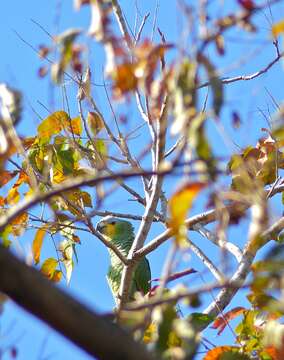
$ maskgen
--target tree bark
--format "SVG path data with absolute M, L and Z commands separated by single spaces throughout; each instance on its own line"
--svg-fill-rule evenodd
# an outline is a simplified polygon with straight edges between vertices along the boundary
M 7 295 L 16 303 L 20 306 L 48 324 L 57 331 L 91 355 L 99 359 L 114 359 L 125 360 L 129 359 L 142 360 L 152 359 L 152 357 L 141 344 L 135 342 L 127 332 L 101 315 L 95 313 L 50 282 L 43 275 L 33 268 L 21 261 L 7 249 L 0 245 L 0 290 Z

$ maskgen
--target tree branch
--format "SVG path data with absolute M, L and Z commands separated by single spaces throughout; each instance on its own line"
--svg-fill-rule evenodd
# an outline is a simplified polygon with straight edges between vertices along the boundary
M 0 244 L 0 290 L 6 294 L 20 306 L 45 322 L 78 346 L 93 356 L 100 359 L 119 359 L 117 360 L 132 359 L 149 360 L 153 357 L 146 351 L 144 347 L 132 340 L 129 334 L 102 316 L 95 313 L 47 280 L 44 276 L 34 269 L 28 266 L 18 259 Z

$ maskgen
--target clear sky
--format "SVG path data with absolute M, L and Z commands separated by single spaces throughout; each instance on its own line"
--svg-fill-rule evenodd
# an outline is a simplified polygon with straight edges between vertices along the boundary
M 1 2 L 0 41 L 2 48 L 0 62 L 0 82 L 6 82 L 22 91 L 24 95 L 25 108 L 22 122 L 19 126 L 19 131 L 25 135 L 33 135 L 40 121 L 34 110 L 43 118 L 47 115 L 46 107 L 52 111 L 62 108 L 62 99 L 59 91 L 52 92 L 48 79 L 40 79 L 37 74 L 37 70 L 42 63 L 32 47 L 36 48 L 41 44 L 50 45 L 50 38 L 35 22 L 52 34 L 59 33 L 70 27 L 88 29 L 90 18 L 89 10 L 87 6 L 79 12 L 75 12 L 71 1 L 47 0 L 38 1 L 34 0 L 24 1 L 11 0 Z M 272 114 L 275 109 L 269 94 L 270 92 L 278 103 L 282 102 L 283 64 L 279 63 L 263 76 L 253 81 L 232 84 L 225 89 L 227 102 L 222 115 L 222 124 L 240 147 L 250 144 L 254 145 L 261 132 L 261 127 L 268 127 L 259 109 L 269 116 L 269 110 Z M 0 348 L 5 349 L 14 343 L 19 352 L 17 359 L 24 360 L 60 359 L 64 358 L 81 360 L 91 358 L 71 344 L 45 325 L 10 302 L 8 302 L 3 313 L 0 317 Z M 70 285 L 66 290 L 97 311 L 108 311 L 114 306 L 112 297 L 105 280 L 108 264 L 108 255 L 106 249 L 95 239 L 81 234 L 82 245 L 78 247 L 79 263 L 75 266 Z M 222 76 L 229 76 L 252 73 L 264 67 L 275 55 L 270 36 L 269 12 L 258 14 L 255 22 L 259 29 L 259 34 L 246 36 L 242 30 L 227 33 L 226 54 L 223 58 L 216 56 L 216 52 L 210 48 L 216 66 L 222 70 Z M 180 38 L 182 25 L 180 8 L 175 0 L 161 0 L 158 11 L 157 24 L 169 42 L 176 42 Z M 87 44 L 91 46 L 89 58 L 94 76 L 94 82 L 102 83 L 103 52 L 88 39 Z M 227 146 L 214 126 L 210 124 L 209 129 L 215 153 L 228 155 L 237 150 L 232 145 Z M 164 245 L 156 253 L 149 256 L 154 277 L 159 277 L 161 268 L 168 246 Z M 211 1 L 212 16 L 219 16 L 229 10 L 236 11 L 237 1 L 220 1 Z M 145 34 L 151 29 L 155 7 L 155 1 L 137 0 L 142 14 L 152 13 L 145 28 Z M 130 27 L 134 27 L 135 13 L 135 0 L 123 0 L 121 3 Z M 116 196 L 104 204 L 105 209 L 125 210 L 125 197 L 120 191 Z M 73 84 L 66 85 L 72 116 L 79 115 L 75 102 L 76 90 Z M 242 116 L 243 126 L 236 132 L 231 126 L 231 110 L 238 110 Z M 103 111 L 107 112 L 105 95 L 101 95 L 101 88 L 94 88 L 94 95 Z M 28 252 L 34 232 L 28 231 L 20 241 L 20 246 Z M 237 242 L 241 242 L 242 232 L 246 231 L 245 221 L 240 230 L 232 230 L 230 236 Z M 272 8 L 273 21 L 277 21 L 283 13 L 284 5 L 280 4 Z M 142 210 L 132 203 L 127 203 L 127 210 L 140 214 Z M 213 344 L 219 342 L 213 331 L 207 331 Z M 175 188 L 175 180 L 166 189 L 167 193 L 172 193 Z M 149 241 L 161 228 L 154 227 L 149 237 Z M 192 211 L 202 211 L 203 199 Z M 193 260 L 193 267 L 201 269 L 201 264 Z M 231 341 L 233 336 L 228 332 L 224 340 Z M 273 207 L 275 216 L 281 212 L 278 207 Z M 193 234 L 192 239 L 198 241 L 205 241 Z M 47 244 L 44 249 L 47 255 L 51 246 Z M 7 351 L 3 359 L 10 358 Z M 185 1 L 193 5 L 196 1 Z M 208 251 L 214 252 L 213 245 Z M 236 299 L 230 307 L 237 303 Z

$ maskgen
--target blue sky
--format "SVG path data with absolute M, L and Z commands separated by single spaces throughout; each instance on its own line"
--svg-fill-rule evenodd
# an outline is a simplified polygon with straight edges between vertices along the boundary
M 50 44 L 50 39 L 32 20 L 36 21 L 53 35 L 59 22 L 59 33 L 70 27 L 88 29 L 90 17 L 88 6 L 84 7 L 80 12 L 75 12 L 71 1 L 44 0 L 39 2 L 35 0 L 23 1 L 10 0 L 1 3 L 0 41 L 2 48 L 0 60 L 0 82 L 6 82 L 22 91 L 25 97 L 25 108 L 22 122 L 19 126 L 19 130 L 22 134 L 33 135 L 40 121 L 33 111 L 33 107 L 43 118 L 48 115 L 41 103 L 52 111 L 62 108 L 60 91 L 56 90 L 52 93 L 48 78 L 43 80 L 38 78 L 37 70 L 42 63 L 35 52 L 17 36 L 16 32 L 31 46 L 36 47 L 40 44 Z M 261 134 L 261 127 L 267 127 L 259 108 L 266 114 L 275 112 L 269 93 L 281 104 L 282 98 L 283 64 L 279 63 L 263 76 L 253 81 L 233 84 L 225 88 L 227 102 L 222 114 L 222 123 L 228 135 L 241 147 L 255 143 Z M 0 318 L 1 339 L 0 348 L 15 344 L 19 351 L 18 360 L 28 359 L 35 360 L 68 358 L 81 360 L 91 358 L 68 342 L 52 330 L 13 304 L 9 302 Z M 256 23 L 259 28 L 259 35 L 245 35 L 242 29 L 227 34 L 225 58 L 217 57 L 214 49 L 210 49 L 209 53 L 218 68 L 222 69 L 222 76 L 232 76 L 242 74 L 249 74 L 260 69 L 273 59 L 275 54 L 269 33 L 269 12 L 257 14 Z M 106 249 L 95 239 L 82 234 L 81 239 L 82 245 L 78 247 L 79 262 L 74 270 L 68 291 L 82 301 L 98 311 L 109 311 L 113 306 L 113 300 L 105 280 L 108 264 L 108 255 Z M 168 42 L 178 42 L 183 22 L 180 9 L 175 0 L 161 0 L 159 9 L 157 24 L 165 34 Z M 89 57 L 95 82 L 101 83 L 102 79 L 103 54 L 101 48 L 88 41 L 91 46 Z M 207 128 L 216 154 L 229 155 L 238 149 L 231 143 L 228 147 L 212 123 Z M 163 245 L 156 253 L 149 256 L 154 277 L 159 277 L 161 266 L 166 255 L 168 245 Z M 211 1 L 212 16 L 220 15 L 228 10 L 235 11 L 236 1 L 229 1 Z M 104 204 L 104 208 L 125 211 L 125 194 L 120 191 Z M 141 14 L 152 13 L 145 28 L 145 33 L 151 29 L 155 7 L 155 1 L 138 1 Z M 134 25 L 135 4 L 134 0 L 125 0 L 121 3 L 130 26 Z M 66 86 L 72 116 L 79 115 L 75 102 L 76 90 L 72 83 Z M 238 110 L 242 116 L 243 126 L 237 131 L 231 128 L 231 110 Z M 105 96 L 99 87 L 92 90 L 97 102 L 103 111 L 108 112 Z M 244 221 L 241 230 L 233 229 L 230 233 L 230 238 L 242 242 L 242 233 L 247 229 Z M 34 233 L 29 230 L 20 241 L 20 245 L 27 251 Z M 271 9 L 274 21 L 280 20 L 284 7 L 281 3 Z M 128 201 L 126 210 L 140 214 L 143 209 Z M 174 179 L 165 189 L 168 194 L 173 192 L 178 181 Z M 193 212 L 201 211 L 205 200 L 201 199 L 199 203 L 194 207 Z M 272 213 L 276 216 L 280 214 L 280 207 L 273 203 Z M 150 241 L 162 228 L 154 227 L 149 237 Z M 211 341 L 219 343 L 214 332 L 208 331 Z M 136 116 L 131 107 L 127 113 L 132 119 Z M 228 333 L 223 341 L 232 341 L 232 334 Z M 193 234 L 192 239 L 200 242 L 205 240 Z M 52 247 L 46 243 L 44 250 L 47 254 Z M 201 265 L 194 260 L 193 265 L 201 270 Z M 210 252 L 214 253 L 214 247 L 209 246 Z M 239 296 L 232 304 L 238 304 Z M 55 99 L 54 108 L 51 100 Z M 9 359 L 8 352 L 4 357 Z M 189 5 L 195 1 L 187 1 Z M 132 123 L 128 129 L 134 128 Z M 139 137 L 134 143 L 141 141 Z

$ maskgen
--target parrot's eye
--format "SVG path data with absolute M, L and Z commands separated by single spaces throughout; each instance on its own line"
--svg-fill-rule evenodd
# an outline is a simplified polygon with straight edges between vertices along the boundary
M 112 220 L 111 225 L 115 225 L 115 223 L 117 222 L 113 221 Z

